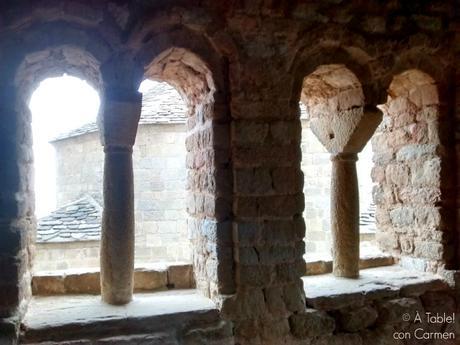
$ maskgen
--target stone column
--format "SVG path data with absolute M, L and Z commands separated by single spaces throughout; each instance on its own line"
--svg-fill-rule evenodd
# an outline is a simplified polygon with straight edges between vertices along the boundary
M 331 111 L 322 116 L 312 116 L 310 124 L 312 130 L 331 155 L 332 165 L 331 198 L 331 222 L 333 265 L 333 274 L 338 277 L 357 278 L 359 274 L 359 192 L 356 169 L 357 153 L 361 152 L 367 142 L 370 138 L 381 121 L 381 113 L 364 109 L 360 107 L 339 112 Z
M 100 255 L 101 267 L 101 287 L 102 299 L 108 303 L 118 305 L 129 303 L 132 299 L 133 290 L 135 229 L 134 218 L 134 194 L 132 156 L 132 148 L 135 138 L 141 110 L 142 95 L 136 92 L 129 93 L 117 92 L 117 95 L 124 94 L 122 99 L 107 99 L 104 105 L 104 113 L 100 123 L 105 155 L 103 193 L 104 205 L 102 221 L 101 251 Z
M 331 221 L 332 243 L 333 265 L 333 275 L 340 277 L 355 278 L 359 276 L 359 193 L 356 169 L 356 162 L 358 158 L 356 153 L 341 153 L 331 155 L 332 165 L 331 196 Z

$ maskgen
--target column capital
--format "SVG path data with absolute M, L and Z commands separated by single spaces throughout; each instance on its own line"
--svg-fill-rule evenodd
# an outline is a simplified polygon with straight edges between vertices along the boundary
M 112 88 L 106 90 L 102 106 L 102 111 L 99 120 L 99 125 L 101 132 L 101 140 L 102 144 L 105 148 L 106 152 L 108 147 L 131 148 L 134 144 L 141 112 L 142 104 L 142 94 L 136 91 L 121 89 L 123 88 Z
M 126 153 L 127 154 L 132 154 L 133 150 L 132 146 L 119 146 L 111 145 L 109 146 L 104 146 L 104 152 L 107 153 L 122 154 Z
M 351 153 L 345 152 L 341 152 L 343 153 L 339 153 L 331 154 L 331 158 L 330 156 L 331 161 L 345 161 L 356 162 L 358 159 L 358 154 L 354 152 L 349 152 Z

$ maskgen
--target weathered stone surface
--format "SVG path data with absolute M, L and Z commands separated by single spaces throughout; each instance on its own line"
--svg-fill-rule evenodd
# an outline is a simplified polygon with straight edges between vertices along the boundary
M 17 338 L 19 331 L 18 322 L 17 318 L 8 318 L 10 319 L 5 319 L 0 322 L 0 344 L 11 345 L 15 345 L 17 340 Z
M 193 267 L 190 265 L 173 265 L 169 266 L 167 271 L 168 285 L 169 288 L 182 289 L 194 288 Z
M 230 345 L 234 344 L 233 331 L 231 323 L 223 321 L 219 321 L 213 323 L 209 325 L 204 325 L 199 328 L 195 326 L 190 329 L 185 331 L 183 337 L 183 343 L 191 345 L 195 344 L 226 345 Z
M 332 336 L 321 337 L 316 341 L 313 342 L 313 344 L 318 345 L 331 345 L 329 344 L 338 345 L 359 345 L 364 344 L 360 335 L 356 334 L 339 333 Z
M 333 274 L 339 277 L 356 278 L 359 274 L 359 193 L 356 169 L 357 154 L 340 153 L 331 157 L 332 163 L 331 198 L 331 221 L 332 243 L 333 269 Z
M 79 293 L 80 294 L 100 294 L 101 290 L 100 281 L 100 276 L 98 272 L 93 272 L 93 273 L 70 275 L 66 275 L 64 278 L 64 284 L 65 292 L 71 294 Z
M 32 293 L 35 295 L 53 295 L 65 293 L 64 277 L 48 276 L 34 276 L 32 283 Z
M 69 294 L 100 294 L 99 272 L 95 269 L 91 270 L 57 271 L 48 273 L 44 272 L 34 275 L 32 282 L 32 286 L 33 294 L 39 296 Z M 136 268 L 134 275 L 134 287 L 135 291 L 147 291 L 171 289 L 188 289 L 194 287 L 193 269 L 191 265 L 184 264 L 182 265 L 153 265 L 150 267 Z
M 363 269 L 376 267 L 389 266 L 394 264 L 394 260 L 392 256 L 386 254 L 380 253 L 376 253 L 374 254 L 367 254 L 361 255 L 359 262 L 359 268 Z M 306 260 L 306 275 L 316 275 L 330 273 L 332 272 L 332 260 L 322 260 L 312 261 Z
M 177 330 L 184 330 L 183 335 L 193 333 L 194 328 L 205 340 L 208 334 L 210 339 L 230 337 L 228 323 L 221 321 L 213 303 L 208 299 L 200 296 L 193 291 L 184 290 L 176 293 L 163 292 L 152 294 L 136 294 L 134 301 L 125 306 L 112 306 L 104 303 L 97 296 L 77 296 L 47 297 L 35 298 L 24 321 L 23 332 L 20 342 L 25 344 L 44 341 L 64 342 L 79 339 L 104 339 L 102 343 L 117 343 L 115 339 L 128 342 L 129 336 L 133 335 L 133 343 L 143 338 L 138 334 L 144 334 L 148 337 L 153 334 L 157 337 L 161 334 L 167 334 L 167 339 L 173 339 L 180 343 L 182 335 L 176 334 Z M 114 333 L 121 329 L 125 329 L 124 337 L 114 337 Z M 189 329 L 183 329 L 188 325 Z M 114 340 L 105 338 L 115 338 Z
M 436 214 L 436 208 L 444 197 L 441 191 L 443 162 L 445 158 L 444 147 L 439 139 L 439 131 L 438 121 L 440 114 L 438 90 L 431 76 L 418 70 L 413 69 L 394 76 L 389 89 L 389 96 L 386 104 L 379 106 L 383 113 L 383 121 L 377 132 L 374 144 L 375 160 L 379 167 L 376 171 L 374 180 L 378 183 L 374 191 L 378 215 L 388 214 L 390 222 L 387 217 L 376 216 L 377 227 L 382 233 L 377 235 L 380 247 L 396 256 L 402 255 L 425 259 L 425 263 L 416 265 L 420 268 L 436 271 L 438 267 L 452 261 L 451 252 L 451 245 L 446 243 L 442 235 L 436 233 L 446 221 L 446 215 Z M 392 144 L 385 146 L 385 141 Z
M 444 313 L 448 314 L 450 313 L 454 313 L 456 309 L 456 302 L 455 297 L 447 293 L 439 291 L 428 291 L 420 296 L 420 297 L 425 310 L 429 310 L 432 313 L 439 313 L 440 315 Z
M 299 338 L 306 338 L 310 337 L 312 338 L 330 334 L 334 331 L 335 325 L 334 319 L 328 315 L 324 312 L 311 309 L 307 309 L 302 313 L 292 315 L 289 319 L 291 330 L 294 335 Z
M 158 344 L 173 345 L 177 345 L 178 343 L 176 339 L 172 335 L 168 334 L 159 334 L 151 335 L 146 334 L 142 335 L 123 336 L 106 338 L 97 340 L 97 344 L 106 345 L 115 344 L 126 345 L 130 345 L 145 344 L 145 343 L 154 345 Z
M 398 340 L 393 338 L 394 329 L 393 325 L 386 324 L 382 326 L 376 327 L 373 329 L 366 330 L 360 333 L 362 337 L 363 344 L 367 344 L 370 342 L 377 345 L 398 345 L 403 344 L 403 340 Z
M 133 144 L 137 126 L 133 133 L 126 133 L 127 137 L 132 134 L 132 138 L 118 138 L 119 142 L 115 141 L 104 142 L 105 148 L 103 193 L 104 209 L 102 217 L 101 251 L 100 255 L 101 263 L 100 281 L 102 298 L 108 303 L 115 304 L 125 304 L 131 301 L 133 292 L 134 256 L 134 227 L 134 193 L 132 159 L 132 149 L 129 143 Z M 124 109 L 115 115 L 114 125 L 123 127 L 124 123 L 117 123 L 121 118 L 125 117 L 122 121 L 126 122 L 126 116 L 140 117 L 140 99 L 136 107 L 132 107 L 134 112 L 137 108 L 139 113 L 123 113 Z
M 379 316 L 378 323 L 391 323 L 395 324 L 401 323 L 408 320 L 403 320 L 403 316 L 407 314 L 410 316 L 410 320 L 414 320 L 416 313 L 424 313 L 423 307 L 421 303 L 418 299 L 410 298 L 401 298 L 382 302 L 378 304 Z
M 139 269 L 134 271 L 134 291 L 149 291 L 157 289 L 165 289 L 168 284 L 168 275 L 166 270 L 151 270 Z
M 446 289 L 447 287 L 438 277 L 432 274 L 408 271 L 395 266 L 367 269 L 360 272 L 360 277 L 354 280 L 341 278 L 337 278 L 329 274 L 315 277 L 311 276 L 303 278 L 307 305 L 324 310 L 334 310 L 352 306 L 357 308 L 363 305 L 368 301 L 384 298 L 388 298 L 411 293 L 416 296 L 421 294 L 428 290 L 433 290 Z
M 340 328 L 347 332 L 357 332 L 372 326 L 377 319 L 378 315 L 377 311 L 372 307 L 368 305 L 359 308 L 340 311 L 339 324 Z

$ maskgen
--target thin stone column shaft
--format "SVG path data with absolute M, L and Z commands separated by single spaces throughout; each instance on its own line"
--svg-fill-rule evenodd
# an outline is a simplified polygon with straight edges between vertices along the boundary
M 133 182 L 132 149 L 128 148 L 109 147 L 105 149 L 104 174 L 104 207 L 102 223 L 101 254 L 101 283 L 102 297 L 105 302 L 112 304 L 125 304 L 131 301 L 133 292 L 134 256 L 135 225 L 134 220 L 134 189 Z
M 102 133 L 101 138 L 105 154 L 103 195 L 104 193 L 104 206 L 102 226 L 101 251 L 100 255 L 101 265 L 101 290 L 102 298 L 106 303 L 119 305 L 128 303 L 132 300 L 133 290 L 135 231 L 134 210 L 134 191 L 132 153 L 132 148 L 135 141 L 142 103 L 142 95 L 136 91 L 112 88 L 106 88 L 106 98 L 104 104 L 104 114 L 100 119 Z
M 356 169 L 357 153 L 343 153 L 331 155 L 332 165 L 331 198 L 331 222 L 332 242 L 333 264 L 333 275 L 340 277 L 354 278 L 359 276 L 359 195 L 358 182 Z

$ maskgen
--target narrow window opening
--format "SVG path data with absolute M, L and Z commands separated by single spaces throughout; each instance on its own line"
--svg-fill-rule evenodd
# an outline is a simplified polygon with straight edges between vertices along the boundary
M 102 171 L 102 164 L 96 164 L 96 159 L 102 151 L 96 132 L 97 128 L 95 122 L 100 102 L 98 94 L 86 81 L 72 76 L 64 75 L 60 77 L 46 79 L 40 84 L 32 95 L 29 106 L 32 114 L 32 121 L 35 185 L 35 210 L 37 221 L 36 254 L 33 271 L 50 271 L 99 266 L 99 249 L 101 205 L 100 201 L 101 185 L 97 177 Z
M 357 162 L 357 169 L 359 189 L 360 211 L 360 219 L 359 223 L 360 229 L 360 255 L 362 258 L 374 256 L 379 252 L 375 239 L 376 234 L 375 211 L 376 207 L 373 198 L 373 194 L 374 183 L 372 180 L 372 171 L 373 163 L 372 159 L 373 155 L 372 145 L 370 140 L 359 154 L 359 159 Z
M 133 151 L 133 160 L 135 196 L 136 242 L 135 258 L 136 266 L 144 266 L 155 263 L 191 263 L 191 247 L 187 229 L 186 194 L 186 150 L 185 146 L 187 106 L 181 96 L 176 89 L 167 83 L 146 79 L 141 83 L 139 91 L 143 93 L 143 105 L 135 145 Z
M 376 255 L 375 236 L 375 207 L 372 201 L 373 183 L 371 179 L 372 161 L 372 150 L 367 138 L 355 136 L 358 124 L 369 127 L 369 137 L 376 125 L 375 117 L 364 112 L 364 97 L 360 82 L 354 74 L 343 65 L 322 65 L 304 79 L 300 102 L 302 133 L 301 149 L 302 153 L 302 169 L 304 173 L 304 184 L 305 206 L 304 216 L 306 228 L 305 244 L 306 248 L 307 274 L 311 274 L 308 263 L 333 261 L 333 265 L 323 264 L 316 274 L 333 270 L 335 275 L 353 278 L 358 277 L 361 259 Z

